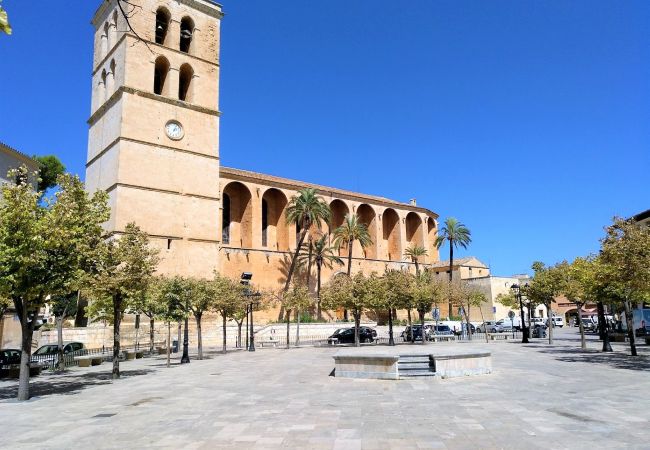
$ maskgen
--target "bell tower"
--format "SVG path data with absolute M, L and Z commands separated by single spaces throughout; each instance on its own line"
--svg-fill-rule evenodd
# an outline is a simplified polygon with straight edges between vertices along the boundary
M 106 226 L 108 231 L 120 235 L 128 222 L 134 222 L 150 235 L 152 244 L 160 249 L 159 273 L 201 277 L 210 277 L 218 265 L 220 200 L 219 195 L 219 66 L 221 6 L 209 0 L 130 0 L 130 5 L 121 3 L 128 17 L 128 24 L 116 0 L 102 1 L 92 21 L 95 29 L 92 98 L 86 176 L 87 190 L 104 189 L 110 196 L 111 217 Z

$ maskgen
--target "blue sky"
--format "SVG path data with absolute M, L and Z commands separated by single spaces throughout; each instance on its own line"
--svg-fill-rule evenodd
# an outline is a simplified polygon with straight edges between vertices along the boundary
M 550 263 L 597 251 L 602 229 L 614 215 L 628 216 L 650 208 L 650 33 L 650 1 L 412 0 L 408 2 L 369 0 L 314 2 L 298 1 L 225 1 L 222 33 L 221 156 L 224 165 L 370 193 L 404 201 L 413 198 L 442 217 L 455 216 L 471 229 L 474 243 L 460 255 L 475 255 L 490 265 L 496 275 L 528 272 L 534 259 Z M 80 0 L 62 16 L 57 9 L 48 14 L 45 1 L 3 0 L 15 32 L 10 38 L 0 34 L 0 140 L 28 154 L 57 154 L 71 171 L 83 175 L 87 142 L 93 31 L 89 21 L 100 0 Z

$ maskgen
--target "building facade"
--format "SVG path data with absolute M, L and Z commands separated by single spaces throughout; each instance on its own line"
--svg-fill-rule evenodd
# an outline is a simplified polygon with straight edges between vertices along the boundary
M 387 269 L 413 269 L 411 261 L 403 255 L 406 248 L 415 244 L 426 248 L 429 255 L 419 262 L 425 267 L 438 263 L 438 251 L 434 244 L 438 229 L 437 214 L 412 202 L 404 203 L 373 196 L 220 166 L 219 131 L 219 92 L 221 7 L 209 0 L 132 0 L 139 7 L 126 24 L 114 0 L 102 2 L 92 21 L 95 28 L 92 99 L 86 176 L 87 190 L 104 189 L 110 196 L 111 218 L 105 227 L 117 236 L 133 221 L 149 234 L 161 257 L 159 273 L 212 278 L 214 271 L 237 279 L 242 272 L 253 272 L 253 283 L 263 289 L 275 289 L 282 286 L 296 243 L 297 229 L 285 222 L 286 207 L 301 188 L 312 187 L 331 206 L 333 229 L 341 225 L 346 214 L 356 214 L 368 227 L 373 244 L 364 250 L 354 244 L 352 271 L 383 272 Z M 324 282 L 335 272 L 346 268 L 342 266 L 324 270 Z M 347 250 L 341 249 L 341 256 L 347 256 Z

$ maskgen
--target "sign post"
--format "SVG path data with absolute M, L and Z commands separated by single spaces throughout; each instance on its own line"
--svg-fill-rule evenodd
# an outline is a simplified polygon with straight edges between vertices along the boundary
M 509 311 L 508 316 L 510 318 L 512 331 L 512 335 L 513 339 L 515 338 L 515 334 L 514 321 L 515 314 L 514 311 Z

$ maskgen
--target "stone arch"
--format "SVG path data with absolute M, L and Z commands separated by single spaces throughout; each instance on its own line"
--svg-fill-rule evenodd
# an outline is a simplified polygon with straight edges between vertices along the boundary
M 330 204 L 331 215 L 330 234 L 344 223 L 345 216 L 350 213 L 350 210 L 346 203 L 339 199 L 334 199 Z M 339 256 L 347 256 L 348 252 L 347 247 L 343 244 L 339 250 Z
M 191 53 L 192 48 L 193 38 L 195 27 L 194 21 L 190 17 L 186 16 L 181 19 L 180 26 L 180 34 L 179 51 L 186 53 Z
M 227 244 L 234 247 L 252 248 L 252 196 L 250 191 L 244 184 L 237 182 L 231 182 L 223 189 L 222 198 L 222 236 L 228 235 Z
M 181 65 L 179 72 L 179 83 L 178 98 L 182 101 L 191 102 L 193 98 L 194 83 L 193 82 L 194 75 L 194 71 L 189 64 L 185 63 L 186 64 Z
M 428 249 L 429 253 L 429 257 L 432 258 L 435 253 L 437 253 L 436 245 L 437 229 L 437 225 L 435 221 L 432 217 L 427 217 L 427 230 L 428 244 L 430 248 Z
M 114 59 L 110 61 L 109 70 L 107 74 L 106 89 L 107 92 L 106 95 L 107 100 L 113 93 L 115 85 L 116 71 L 116 64 Z
M 261 226 L 262 230 L 262 246 L 273 250 L 284 251 L 289 251 L 289 227 L 286 222 L 286 209 L 288 202 L 286 195 L 281 191 L 275 188 L 271 188 L 266 190 L 262 197 L 262 222 Z
M 382 215 L 383 241 L 387 259 L 393 261 L 399 261 L 402 259 L 401 240 L 401 229 L 399 216 L 395 210 L 391 208 L 387 208 Z
M 170 67 L 169 61 L 163 56 L 159 56 L 155 61 L 154 78 L 154 85 L 153 89 L 155 94 L 160 95 L 168 95 L 168 85 L 167 80 Z
M 368 229 L 372 244 L 364 250 L 365 253 L 364 258 L 377 259 L 377 215 L 373 208 L 367 204 L 360 204 L 357 209 L 357 215 L 361 223 L 365 224 Z M 363 254 L 360 246 L 357 242 L 355 245 L 359 255 Z
M 419 246 L 424 247 L 423 223 L 421 217 L 417 213 L 413 212 L 409 212 L 405 219 L 406 241 L 409 246 L 415 245 Z
M 155 42 L 161 45 L 165 45 L 169 34 L 169 26 L 171 19 L 171 15 L 168 9 L 163 7 L 159 7 L 156 13 L 155 36 Z

